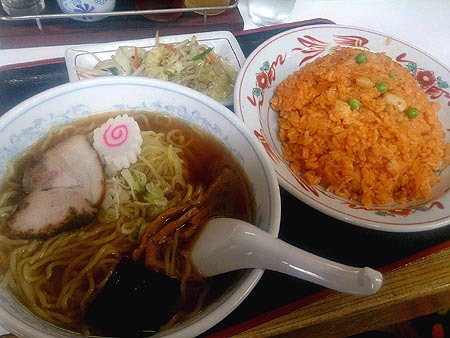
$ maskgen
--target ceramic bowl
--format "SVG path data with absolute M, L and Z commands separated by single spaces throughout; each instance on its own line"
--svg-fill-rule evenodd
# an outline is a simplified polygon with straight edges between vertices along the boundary
M 115 7 L 116 0 L 56 0 L 59 6 L 63 13 L 70 14 L 96 13 L 109 12 L 113 11 Z M 85 22 L 94 22 L 102 20 L 108 17 L 106 16 L 79 16 L 72 19 Z
M 272 110 L 269 103 L 278 84 L 300 67 L 330 52 L 337 47 L 350 47 L 367 48 L 372 51 L 385 53 L 401 65 L 408 68 L 423 90 L 429 95 L 430 99 L 441 104 L 439 115 L 448 143 L 450 139 L 450 70 L 425 52 L 405 42 L 387 35 L 361 28 L 335 25 L 319 25 L 292 29 L 281 33 L 265 41 L 250 54 L 242 67 L 236 81 L 234 97 L 234 111 L 249 128 L 254 136 L 263 144 L 276 172 L 280 185 L 300 200 L 326 214 L 343 221 L 371 229 L 394 232 L 410 232 L 436 229 L 450 223 L 450 168 L 441 173 L 442 183 L 434 187 L 432 199 L 423 203 L 415 203 L 407 205 L 388 205 L 390 207 L 368 208 L 330 193 L 318 186 L 312 186 L 289 168 L 288 162 L 283 158 L 280 142 L 278 138 L 278 126 L 277 113 Z
M 4 173 L 6 165 L 11 159 L 43 135 L 53 126 L 65 123 L 86 116 L 108 111 L 123 110 L 147 110 L 164 112 L 189 121 L 221 140 L 241 164 L 248 175 L 255 194 L 257 214 L 257 225 L 273 235 L 278 236 L 280 220 L 280 195 L 276 176 L 262 146 L 250 133 L 247 127 L 228 109 L 214 100 L 188 88 L 168 82 L 143 78 L 124 78 L 112 77 L 86 80 L 62 85 L 43 92 L 25 101 L 9 111 L 0 118 L 0 176 Z M 242 302 L 259 280 L 263 272 L 259 269 L 244 271 L 231 287 L 219 299 L 208 306 L 195 318 L 161 334 L 168 337 L 194 337 L 218 323 Z M 21 337 L 75 337 L 74 333 L 60 329 L 35 317 L 6 290 L 0 288 L 0 325 Z

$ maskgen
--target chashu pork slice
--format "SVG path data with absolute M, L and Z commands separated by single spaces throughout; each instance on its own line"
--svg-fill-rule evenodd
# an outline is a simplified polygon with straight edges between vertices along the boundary
M 77 135 L 57 144 L 44 153 L 42 157 L 32 166 L 25 171 L 23 179 L 23 187 L 26 192 L 30 192 L 38 190 L 45 190 L 53 188 L 69 188 L 78 187 L 83 188 L 86 192 L 86 196 L 91 203 L 95 204 L 99 204 L 103 198 L 105 190 L 104 177 L 104 171 L 101 162 L 97 153 L 84 135 Z
M 34 191 L 27 195 L 19 204 L 16 210 L 9 219 L 7 232 L 9 237 L 14 238 L 47 238 L 64 231 L 73 229 L 90 223 L 95 217 L 98 211 L 96 207 L 85 198 L 83 190 L 79 188 L 55 188 L 47 190 L 40 190 Z
M 37 162 L 25 171 L 23 179 L 23 189 L 27 193 L 16 210 L 7 221 L 7 232 L 11 238 L 47 238 L 63 231 L 86 225 L 94 219 L 100 205 L 103 200 L 106 187 L 103 168 L 98 155 L 85 136 L 78 135 L 69 138 L 57 144 L 45 152 Z

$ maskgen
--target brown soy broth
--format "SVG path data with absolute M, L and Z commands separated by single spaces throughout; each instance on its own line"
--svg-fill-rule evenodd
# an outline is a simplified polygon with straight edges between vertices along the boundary
M 224 169 L 229 170 L 224 188 L 219 190 L 210 201 L 215 214 L 225 217 L 232 217 L 252 222 L 254 213 L 253 198 L 248 178 L 238 162 L 228 149 L 218 139 L 195 126 L 181 119 L 159 114 L 160 113 L 154 113 L 147 115 L 149 128 L 156 132 L 162 132 L 166 134 L 172 130 L 180 130 L 185 143 L 182 155 L 180 156 L 183 160 L 186 168 L 186 180 L 194 185 L 201 184 L 207 187 L 221 174 Z M 146 127 L 139 117 L 143 113 L 129 114 L 134 117 L 142 129 L 146 129 Z
M 207 187 L 220 175 L 225 168 L 229 170 L 226 176 L 226 182 L 223 188 L 216 192 L 208 201 L 209 206 L 212 210 L 211 216 L 231 217 L 240 219 L 250 222 L 254 221 L 255 208 L 249 180 L 240 165 L 228 149 L 216 138 L 200 129 L 182 120 L 158 114 L 148 115 L 148 123 L 153 131 L 167 133 L 171 130 L 176 129 L 183 131 L 183 135 L 190 138 L 184 141 L 187 145 L 184 149 L 181 158 L 185 161 L 186 171 L 186 180 L 194 184 L 202 184 Z M 231 287 L 241 274 L 240 272 L 230 272 L 228 273 L 212 277 L 207 280 L 209 290 L 205 299 L 205 306 L 221 296 L 227 289 Z M 189 313 L 195 306 L 195 301 L 202 295 L 204 282 L 193 280 L 187 284 L 188 294 L 188 300 L 179 306 L 177 310 L 178 313 Z M 179 246 L 190 249 L 195 241 L 185 242 L 181 241 Z M 138 116 L 134 116 L 141 128 L 145 129 Z M 197 235 L 201 235 L 201 229 L 198 229 Z
M 184 163 L 186 181 L 194 185 L 201 184 L 207 188 L 226 170 L 225 179 L 218 190 L 209 197 L 207 205 L 211 212 L 211 217 L 217 216 L 238 218 L 250 222 L 254 221 L 255 215 L 255 208 L 253 195 L 248 178 L 241 166 L 229 150 L 218 139 L 195 126 L 181 119 L 160 113 L 141 111 L 120 111 L 112 113 L 102 113 L 80 119 L 67 125 L 57 127 L 35 143 L 13 161 L 17 169 L 15 173 L 7 176 L 2 185 L 14 185 L 21 189 L 21 181 L 25 168 L 38 160 L 45 150 L 73 135 L 84 134 L 92 141 L 92 131 L 115 115 L 127 114 L 135 119 L 142 130 L 150 130 L 167 134 L 172 132 L 172 140 L 183 145 L 183 151 L 180 155 Z M 189 294 L 186 302 L 180 304 L 177 310 L 181 317 L 181 321 L 189 317 L 189 313 L 195 306 L 194 301 L 203 294 L 202 288 L 206 283 L 208 290 L 203 307 L 218 298 L 236 282 L 241 274 L 238 272 L 226 274 L 205 280 L 194 280 L 187 285 Z M 190 250 L 195 240 L 195 235 L 194 240 L 180 242 L 180 246 Z M 54 285 L 57 289 L 63 287 Z M 76 331 L 81 331 L 70 327 Z
M 73 135 L 80 134 L 86 134 L 91 138 L 92 131 L 112 117 L 123 114 L 127 114 L 135 119 L 142 131 L 149 130 L 166 134 L 176 129 L 181 132 L 172 138 L 185 144 L 181 157 L 184 161 L 186 181 L 194 185 L 201 184 L 208 187 L 214 179 L 218 177 L 225 168 L 229 170 L 224 188 L 219 190 L 209 202 L 213 212 L 213 216 L 232 217 L 252 222 L 254 217 L 255 210 L 251 188 L 246 174 L 230 151 L 216 138 L 197 127 L 181 119 L 161 113 L 144 111 L 119 111 L 112 113 L 102 113 L 79 119 L 66 126 L 58 127 L 59 132 L 51 131 L 43 138 L 39 140 L 14 160 L 16 163 L 15 167 L 19 169 L 8 182 L 16 180 L 14 183 L 17 187 L 21 187 L 21 179 L 26 168 L 38 160 L 43 151 Z

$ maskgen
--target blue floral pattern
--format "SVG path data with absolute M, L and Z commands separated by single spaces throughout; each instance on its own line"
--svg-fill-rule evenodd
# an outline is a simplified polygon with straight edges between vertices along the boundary
M 36 140 L 45 135 L 49 129 L 59 125 L 65 124 L 73 120 L 91 115 L 94 113 L 87 105 L 81 104 L 72 106 L 63 113 L 59 114 L 52 113 L 45 117 L 40 117 L 32 120 L 29 125 L 15 133 L 12 133 L 9 137 L 9 144 L 3 144 L 0 150 L 0 176 L 4 172 L 7 163 L 18 153 L 29 146 Z M 143 102 L 139 105 L 132 106 L 126 105 L 114 105 L 108 110 L 145 110 L 166 112 L 176 116 L 194 124 L 214 135 L 222 141 L 242 165 L 244 164 L 244 156 L 236 148 L 231 146 L 228 136 L 225 136 L 220 126 L 211 122 L 197 110 L 189 110 L 185 105 L 165 105 L 158 101 L 149 103 Z
M 8 163 L 12 158 L 55 127 L 77 119 L 98 113 L 122 110 L 146 110 L 163 112 L 185 120 L 214 135 L 231 151 L 248 172 L 255 196 L 257 215 L 257 224 L 276 235 L 278 229 L 275 225 L 279 224 L 279 216 L 273 203 L 279 201 L 278 187 L 274 174 L 269 171 L 270 167 L 265 160 L 263 151 L 256 148 L 257 144 L 253 137 L 232 113 L 208 98 L 199 98 L 199 93 L 171 84 L 167 84 L 154 80 L 133 78 L 109 79 L 111 78 L 81 81 L 53 88 L 26 101 L 21 105 L 4 114 L 0 120 L 0 174 L 4 172 Z M 21 326 L 48 336 L 63 338 L 73 337 L 73 333 L 51 326 L 34 316 L 15 299 L 7 290 L 0 288 L 0 312 L 3 316 L 5 327 L 17 327 L 15 318 L 20 318 Z M 250 271 L 241 277 L 248 286 L 260 272 Z M 211 315 L 216 316 L 214 308 Z M 237 283 L 236 290 L 241 286 Z
M 76 13 L 86 13 L 93 12 L 95 9 L 95 7 L 85 3 L 83 4 L 75 6 L 78 8 L 74 9 L 75 14 Z
M 241 164 L 244 164 L 244 156 L 235 148 L 231 146 L 228 136 L 224 135 L 220 126 L 216 124 L 213 124 L 197 110 L 188 110 L 186 106 L 182 105 L 177 106 L 175 105 L 163 105 L 160 101 L 156 101 L 149 104 L 143 102 L 137 106 L 117 105 L 112 107 L 112 110 L 144 110 L 166 112 L 176 116 L 196 125 L 197 125 L 208 132 L 214 135 L 222 141 Z
M 115 6 L 116 0 L 57 0 L 59 6 L 64 13 L 71 14 L 89 13 L 100 12 L 106 12 L 113 11 Z M 106 16 L 84 16 L 82 17 L 74 17 L 75 20 L 86 21 L 92 22 L 93 21 L 97 21 L 106 18 Z

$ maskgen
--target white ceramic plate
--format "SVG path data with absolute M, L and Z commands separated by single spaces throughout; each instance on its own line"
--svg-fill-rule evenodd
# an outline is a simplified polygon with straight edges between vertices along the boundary
M 120 46 L 133 46 L 147 48 L 153 47 L 155 43 L 155 38 L 145 39 L 121 41 L 106 43 L 75 46 L 66 50 L 65 57 L 66 65 L 70 82 L 77 81 L 83 79 L 76 71 L 76 67 L 93 68 L 98 62 L 96 57 L 102 60 L 110 59 Z M 214 48 L 215 52 L 228 60 L 231 66 L 238 71 L 242 66 L 245 61 L 245 57 L 236 39 L 232 33 L 227 31 L 212 32 L 177 35 L 160 37 L 160 42 L 172 44 L 180 42 L 186 39 L 191 39 L 194 34 L 199 42 Z M 219 102 L 225 105 L 233 105 L 233 97 L 229 97 L 225 101 Z
M 234 97 L 234 110 L 264 146 L 276 171 L 280 185 L 300 200 L 326 214 L 346 222 L 371 229 L 395 232 L 409 232 L 435 229 L 450 224 L 450 169 L 446 169 L 441 175 L 443 179 L 441 184 L 435 187 L 432 200 L 422 204 L 406 205 L 393 205 L 388 208 L 366 208 L 353 202 L 338 197 L 317 186 L 313 186 L 292 172 L 282 155 L 281 145 L 278 139 L 278 128 L 277 113 L 270 108 L 269 102 L 277 85 L 289 75 L 303 65 L 329 52 L 330 48 L 338 46 L 345 47 L 361 47 L 377 52 L 384 52 L 403 66 L 408 67 L 432 101 L 440 102 L 441 108 L 439 114 L 448 142 L 450 141 L 450 70 L 425 52 L 393 37 L 380 33 L 361 28 L 335 25 L 318 25 L 292 29 L 277 35 L 264 42 L 248 57 L 237 78 Z
M 0 119 L 0 176 L 2 176 L 9 161 L 39 138 L 48 132 L 49 128 L 77 119 L 102 112 L 124 110 L 142 110 L 159 111 L 186 120 L 218 138 L 231 151 L 247 173 L 255 195 L 257 225 L 274 236 L 278 235 L 280 220 L 280 193 L 275 174 L 261 144 L 254 139 L 244 124 L 228 109 L 211 98 L 185 87 L 165 81 L 135 77 L 104 77 L 65 84 L 48 90 L 30 98 L 4 114 Z M 226 293 L 203 310 L 201 314 L 157 336 L 169 336 L 173 338 L 195 337 L 219 322 L 244 300 L 256 284 L 263 273 L 261 269 L 246 270 Z M 9 292 L 0 287 L 0 325 L 22 337 L 34 337 L 38 338 L 57 337 L 61 338 L 81 336 L 58 328 L 43 321 L 30 314 Z

